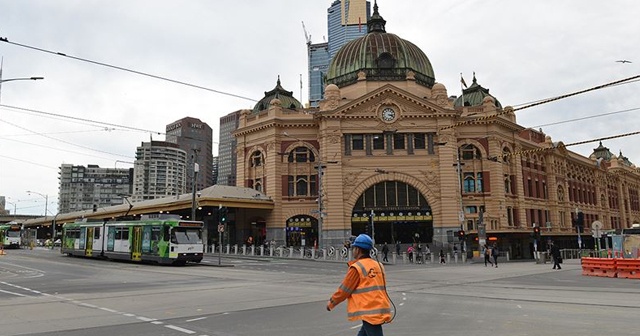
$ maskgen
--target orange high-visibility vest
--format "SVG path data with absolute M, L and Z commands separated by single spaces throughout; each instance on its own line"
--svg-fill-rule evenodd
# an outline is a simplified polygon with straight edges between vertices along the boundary
M 355 268 L 360 276 L 360 281 L 357 288 L 354 289 L 348 299 L 347 311 L 349 320 L 363 320 L 371 324 L 378 325 L 391 321 L 391 312 L 390 303 L 386 291 L 386 285 L 382 265 L 376 261 L 369 258 L 364 258 L 358 260 L 349 266 Z

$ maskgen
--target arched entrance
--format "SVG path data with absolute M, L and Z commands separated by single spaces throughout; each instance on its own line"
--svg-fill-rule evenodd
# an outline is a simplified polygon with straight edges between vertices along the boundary
M 361 233 L 373 234 L 376 243 L 393 243 L 397 241 L 404 243 L 433 243 L 433 220 L 431 208 L 426 199 L 415 187 L 400 181 L 384 181 L 370 187 L 359 197 L 352 210 L 351 227 L 352 234 L 356 236 Z
M 286 246 L 313 246 L 317 241 L 318 236 L 317 235 L 318 223 L 316 218 L 306 215 L 297 215 L 287 219 L 286 228 Z

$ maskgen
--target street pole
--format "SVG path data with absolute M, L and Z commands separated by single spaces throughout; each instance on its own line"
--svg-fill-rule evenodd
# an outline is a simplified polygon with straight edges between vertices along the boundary
M 318 249 L 321 250 L 323 245 L 323 185 L 322 181 L 323 173 L 323 169 L 322 160 L 320 160 L 318 166 L 318 188 L 319 192 L 318 203 Z
M 192 195 L 192 203 L 191 220 L 196 220 L 196 190 L 197 192 L 196 178 L 199 171 L 199 167 L 198 163 L 194 162 L 194 172 L 193 176 Z

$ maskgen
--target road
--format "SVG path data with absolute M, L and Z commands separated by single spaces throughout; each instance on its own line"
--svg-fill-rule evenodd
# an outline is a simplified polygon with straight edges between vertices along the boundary
M 346 271 L 345 264 L 310 260 L 268 260 L 253 258 L 222 258 L 223 267 L 217 267 L 217 256 L 207 256 L 201 265 L 188 265 L 183 267 L 161 266 L 67 257 L 54 250 L 35 249 L 31 250 L 10 250 L 0 258 L 0 335 L 90 335 L 94 336 L 121 335 L 182 335 L 235 336 L 245 335 L 296 336 L 356 335 L 360 324 L 346 320 L 345 303 L 330 312 L 325 311 L 326 301 L 336 288 Z M 640 312 L 640 281 L 582 276 L 579 261 L 567 260 L 561 270 L 552 270 L 551 265 L 528 262 L 503 262 L 499 268 L 486 267 L 482 264 L 449 265 L 386 265 L 388 290 L 397 312 L 395 320 L 384 328 L 387 335 L 467 335 L 489 334 L 498 336 L 537 335 L 550 334 L 567 335 L 638 334 L 636 319 Z

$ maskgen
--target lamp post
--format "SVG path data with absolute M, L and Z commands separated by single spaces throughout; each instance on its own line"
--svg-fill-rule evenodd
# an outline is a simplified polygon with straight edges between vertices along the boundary
M 35 194 L 40 196 L 44 198 L 45 200 L 45 207 L 44 214 L 45 222 L 47 218 L 48 206 L 48 195 L 37 192 L 31 191 L 27 191 L 28 194 Z M 54 237 L 55 233 L 55 228 L 52 224 L 52 238 Z
M 1 84 L 7 82 L 13 81 L 32 80 L 41 80 L 45 78 L 43 77 L 22 77 L 24 78 L 19 78 L 1 79 L 0 77 L 0 99 L 1 97 Z M 1 70 L 0 72 L 1 75 Z M 1 69 L 1 65 L 0 68 Z
M 197 178 L 197 175 L 199 171 L 199 164 L 196 162 L 194 162 L 193 187 L 192 185 L 192 203 L 191 220 L 196 220 L 196 204 L 197 206 L 196 200 L 196 196 L 197 186 L 196 182 Z
M 8 201 L 4 201 L 7 203 L 13 205 L 14 209 L 13 214 L 15 219 L 16 215 L 16 202 L 12 202 L 7 200 Z

